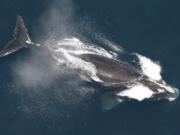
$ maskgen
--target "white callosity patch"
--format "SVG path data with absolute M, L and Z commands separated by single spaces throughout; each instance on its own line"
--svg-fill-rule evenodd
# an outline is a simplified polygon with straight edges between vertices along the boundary
M 147 87 L 141 84 L 136 84 L 138 85 L 135 85 L 129 89 L 123 91 L 118 93 L 117 96 L 121 96 L 130 98 L 135 99 L 139 101 L 141 101 L 147 98 L 148 98 L 152 97 L 153 93 L 154 92 Z
M 141 65 L 142 72 L 147 76 L 154 80 L 158 81 L 162 79 L 161 72 L 161 67 L 159 63 L 155 62 L 148 58 L 139 54 L 136 54 L 137 58 L 138 56 L 140 67 Z

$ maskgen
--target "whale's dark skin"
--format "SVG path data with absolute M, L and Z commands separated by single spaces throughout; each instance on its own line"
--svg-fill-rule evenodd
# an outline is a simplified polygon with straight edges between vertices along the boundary
M 109 58 L 100 55 L 92 54 L 83 54 L 78 56 L 85 61 L 92 63 L 96 66 L 97 70 L 97 74 L 99 78 L 103 81 L 107 83 L 117 83 L 122 82 L 122 83 L 131 81 L 136 79 L 141 76 L 141 75 L 137 69 L 136 69 L 132 66 L 131 65 L 121 61 L 119 61 Z
M 127 63 L 121 61 L 117 61 L 117 60 L 105 57 L 100 55 L 92 54 L 81 54 L 83 55 L 78 55 L 78 57 L 87 62 L 94 64 L 97 70 L 97 71 L 96 75 L 103 81 L 105 85 L 114 86 L 118 87 L 125 84 L 126 83 L 135 81 L 142 76 L 138 70 L 134 67 Z
M 112 88 L 124 88 L 124 89 L 128 88 L 127 85 L 137 83 L 141 83 L 150 88 L 153 92 L 157 93 L 159 88 L 166 91 L 162 94 L 157 95 L 153 96 L 158 98 L 157 98 L 162 99 L 166 97 L 171 97 L 177 96 L 177 93 L 173 93 L 171 90 L 167 90 L 164 84 L 159 83 L 149 80 L 147 76 L 143 75 L 140 71 L 133 66 L 125 62 L 124 62 L 110 58 L 95 54 L 83 54 L 79 55 L 73 55 L 87 62 L 89 62 L 93 64 L 96 68 L 97 72 L 96 71 L 96 76 L 103 82 L 96 82 L 103 86 L 106 86 L 112 90 L 114 89 Z M 19 16 L 17 16 L 17 20 L 16 25 L 14 32 L 14 38 L 6 45 L 5 46 L 1 52 L 0 50 L 0 57 L 2 57 L 18 50 L 24 47 L 41 48 L 45 50 L 49 56 L 51 52 L 48 47 L 33 43 L 31 41 L 28 35 L 27 30 L 24 24 L 23 19 Z

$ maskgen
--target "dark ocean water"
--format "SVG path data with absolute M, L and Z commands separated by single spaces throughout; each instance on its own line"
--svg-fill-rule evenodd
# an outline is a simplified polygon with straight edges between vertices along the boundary
M 28 61 L 38 65 L 39 61 L 29 60 L 30 51 L 26 48 L 8 56 L 0 59 L 0 135 L 94 135 L 180 135 L 180 99 L 170 102 L 138 102 L 134 101 L 126 102 L 109 111 L 102 111 L 100 103 L 100 99 L 101 93 L 97 92 L 91 93 L 85 93 L 83 97 L 79 93 L 74 90 L 79 90 L 79 85 L 88 85 L 81 82 L 76 82 L 76 74 L 70 73 L 64 76 L 63 72 L 61 77 L 55 77 L 55 80 L 50 85 L 48 77 L 58 75 L 50 70 L 48 76 L 43 76 L 45 81 L 37 87 L 26 87 L 21 85 L 16 79 L 16 74 L 13 69 L 20 66 L 22 61 Z M 75 36 L 84 41 L 93 43 L 107 50 L 106 46 L 97 39 L 104 37 L 130 53 L 135 52 L 139 53 L 161 63 L 163 69 L 162 76 L 168 83 L 180 89 L 180 65 L 179 61 L 180 55 L 179 53 L 180 49 L 180 2 L 176 0 L 153 0 L 149 1 L 139 0 L 91 0 L 87 1 L 83 0 L 73 0 L 75 1 L 63 0 L 50 1 L 44 0 L 36 0 L 26 1 L 20 0 L 16 1 L 12 0 L 0 0 L 0 49 L 12 38 L 12 32 L 15 24 L 16 14 L 22 14 L 30 34 L 33 40 L 39 42 L 46 38 L 51 38 L 50 34 L 56 38 L 61 38 L 67 36 Z M 49 69 L 46 60 L 51 58 L 42 58 L 42 71 Z M 67 80 L 73 82 L 70 84 L 66 84 Z M 41 54 L 37 54 L 36 58 L 41 56 Z M 88 91 L 92 90 L 88 88 Z

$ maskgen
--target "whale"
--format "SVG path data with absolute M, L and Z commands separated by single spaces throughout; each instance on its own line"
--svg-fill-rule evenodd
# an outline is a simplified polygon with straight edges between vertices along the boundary
M 98 54 L 84 53 L 86 54 L 73 55 L 73 56 L 82 60 L 86 62 L 90 63 L 94 65 L 96 69 L 96 75 L 99 79 L 101 81 L 97 81 L 92 79 L 92 83 L 95 83 L 101 86 L 107 91 L 111 93 L 116 93 L 116 98 L 118 97 L 130 99 L 132 98 L 136 99 L 140 101 L 145 99 L 158 100 L 175 100 L 177 97 L 179 93 L 178 89 L 171 86 L 162 81 L 156 81 L 143 74 L 142 71 L 141 71 L 132 65 L 126 62 L 107 57 Z M 25 47 L 32 48 L 30 47 L 39 48 L 44 48 L 48 50 L 50 55 L 51 51 L 51 50 L 44 45 L 37 44 L 32 42 L 28 34 L 28 31 L 24 23 L 24 22 L 23 18 L 19 15 L 18 14 L 14 31 L 13 39 L 7 43 L 4 47 L 0 52 L 0 57 L 3 57 L 10 54 L 15 52 Z M 136 93 L 141 94 L 139 95 L 146 94 L 144 95 L 150 94 L 140 99 L 139 99 L 135 97 Z M 134 91 L 135 85 L 137 89 L 136 88 L 135 94 L 131 94 L 131 92 L 133 93 Z M 142 89 L 143 87 L 144 91 Z M 121 91 L 121 93 L 118 92 Z

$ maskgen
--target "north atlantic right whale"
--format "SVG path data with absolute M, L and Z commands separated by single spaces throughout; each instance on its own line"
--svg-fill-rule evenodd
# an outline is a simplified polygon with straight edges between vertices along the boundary
M 133 66 L 125 62 L 113 59 L 108 58 L 100 55 L 92 54 L 84 54 L 77 56 L 86 61 L 94 64 L 97 70 L 96 76 L 97 75 L 101 81 L 97 82 L 99 83 L 103 86 L 107 87 L 111 90 L 115 89 L 129 90 L 135 85 L 139 85 L 141 84 L 150 90 L 152 93 L 151 97 L 147 97 L 150 99 L 155 100 L 163 100 L 165 99 L 172 100 L 176 99 L 178 94 L 178 90 L 166 84 L 165 82 L 161 81 L 157 82 L 151 79 L 145 75 L 140 71 Z
M 174 88 L 162 81 L 156 81 L 143 74 L 143 72 L 131 65 L 126 62 L 125 62 L 111 58 L 106 57 L 101 55 L 89 53 L 85 53 L 85 54 L 76 55 L 72 54 L 72 56 L 78 58 L 95 66 L 96 70 L 96 75 L 99 79 L 98 81 L 93 79 L 91 79 L 92 82 L 100 85 L 104 87 L 109 92 L 116 93 L 117 97 L 119 98 L 136 99 L 140 101 L 145 100 L 143 99 L 160 100 L 173 100 L 177 98 L 179 92 L 178 89 Z M 17 16 L 17 20 L 16 25 L 14 32 L 14 38 L 10 41 L 8 43 L 0 52 L 0 57 L 2 57 L 12 53 L 24 47 L 42 48 L 46 50 L 47 50 L 48 55 L 52 53 L 50 49 L 44 45 L 37 44 L 32 42 L 29 37 L 27 30 L 27 29 L 24 24 L 24 22 L 21 16 Z

